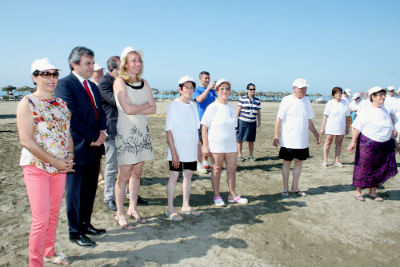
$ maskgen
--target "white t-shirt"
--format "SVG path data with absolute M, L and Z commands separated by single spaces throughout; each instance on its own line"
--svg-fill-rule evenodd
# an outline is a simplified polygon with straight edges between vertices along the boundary
M 345 134 L 346 124 L 346 116 L 350 116 L 349 107 L 343 99 L 339 102 L 333 99 L 329 100 L 325 107 L 323 114 L 328 116 L 327 119 L 325 127 L 325 134 L 334 135 L 343 135 Z
M 341 99 L 345 101 L 345 102 L 348 106 L 351 100 L 349 97 L 344 97 L 344 95 L 342 95 Z
M 352 110 L 356 112 L 357 113 L 360 108 L 361 107 L 363 102 L 367 100 L 362 100 L 361 98 L 361 100 L 357 102 L 354 100 L 351 101 L 349 105 L 349 110 Z
M 295 149 L 303 149 L 309 147 L 309 119 L 312 119 L 314 116 L 310 100 L 306 97 L 299 99 L 292 95 L 288 95 L 282 99 L 282 101 L 280 104 L 277 116 L 282 121 L 281 138 L 280 142 L 282 147 L 290 148 Z
M 386 110 L 390 113 L 395 114 L 396 112 L 396 107 L 398 104 L 398 98 L 396 96 L 392 97 L 391 97 L 387 95 L 384 102 L 384 106 Z
M 358 115 L 354 121 L 351 127 L 358 129 L 362 134 L 371 139 L 378 142 L 383 142 L 387 141 L 391 138 L 392 132 L 394 128 L 389 112 L 383 107 L 381 108 L 377 108 L 371 105 L 366 105 L 361 109 L 359 110 Z
M 215 153 L 226 153 L 237 152 L 235 128 L 237 124 L 237 120 L 236 111 L 234 107 L 230 104 L 222 104 L 217 100 L 209 105 L 206 110 L 200 123 L 208 127 L 208 140 L 209 144 L 210 152 Z
M 165 131 L 171 131 L 173 138 L 175 147 L 177 151 L 179 158 L 179 162 L 190 162 L 197 161 L 198 143 L 198 130 L 200 127 L 200 123 L 198 114 L 197 109 L 194 103 L 190 102 L 186 104 L 177 99 L 176 99 L 169 104 L 166 115 L 166 122 Z M 171 161 L 172 160 L 172 156 L 170 148 L 168 146 L 168 152 L 167 159 Z

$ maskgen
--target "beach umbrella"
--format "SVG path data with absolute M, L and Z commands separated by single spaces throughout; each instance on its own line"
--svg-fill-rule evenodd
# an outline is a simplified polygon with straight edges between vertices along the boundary
M 7 96 L 8 100 L 10 96 L 10 91 L 12 96 L 13 95 L 12 91 L 16 89 L 16 87 L 11 85 L 6 85 L 8 86 L 4 86 L 2 89 L 2 91 L 7 91 Z
M 27 91 L 31 92 L 34 88 L 32 88 L 28 86 L 24 86 L 17 88 L 16 91 Z

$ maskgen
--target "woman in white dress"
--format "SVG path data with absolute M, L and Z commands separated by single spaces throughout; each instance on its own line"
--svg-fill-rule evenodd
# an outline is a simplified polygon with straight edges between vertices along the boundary
M 227 101 L 231 91 L 231 82 L 225 79 L 219 79 L 216 84 L 217 99 L 211 104 L 207 108 L 201 120 L 202 128 L 202 136 L 203 140 L 202 151 L 205 155 L 212 155 L 213 167 L 211 178 L 214 194 L 214 202 L 216 206 L 224 206 L 225 202 L 221 198 L 219 190 L 220 180 L 223 164 L 225 161 L 227 173 L 227 180 L 230 193 L 228 198 L 228 202 L 233 203 L 245 204 L 249 201 L 236 193 L 236 177 L 237 157 L 236 134 L 235 128 L 237 123 L 236 109 Z
M 117 211 L 115 219 L 123 229 L 132 230 L 133 226 L 129 224 L 124 213 L 124 206 L 125 188 L 129 181 L 129 186 L 130 200 L 127 215 L 133 217 L 140 223 L 146 223 L 146 220 L 141 216 L 137 210 L 137 201 L 140 185 L 140 178 L 145 160 L 152 160 L 154 156 L 150 140 L 148 129 L 147 115 L 156 113 L 156 107 L 150 87 L 146 80 L 141 78 L 143 71 L 143 63 L 142 58 L 144 53 L 131 47 L 126 47 L 121 54 L 120 76 L 115 79 L 113 88 L 118 111 L 117 134 L 116 138 L 117 156 L 119 168 L 119 173 L 115 187 L 115 191 Z
M 350 115 L 348 106 L 345 100 L 341 99 L 343 90 L 339 87 L 334 87 L 332 90 L 333 99 L 329 100 L 325 107 L 323 121 L 321 129 L 321 135 L 326 135 L 326 138 L 323 150 L 324 159 L 322 163 L 322 167 L 327 167 L 328 158 L 329 150 L 334 138 L 335 138 L 335 166 L 339 167 L 343 167 L 342 163 L 340 163 L 340 156 L 344 135 L 349 133 L 349 127 L 347 122 Z

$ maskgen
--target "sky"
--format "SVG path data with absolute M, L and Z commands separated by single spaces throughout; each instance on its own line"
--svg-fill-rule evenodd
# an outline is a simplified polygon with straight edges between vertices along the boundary
M 297 78 L 306 78 L 309 84 L 308 92 L 329 95 L 333 87 L 351 88 L 353 92 L 363 92 L 376 85 L 384 87 L 391 85 L 400 88 L 400 0 L 301 0 L 261 1 L 196 0 L 86 1 L 82 0 L 52 1 L 43 0 L 37 1 L 0 0 L 0 87 L 10 84 L 16 86 L 33 85 L 29 69 L 35 58 L 49 57 L 61 70 L 61 78 L 69 74 L 68 55 L 75 46 L 85 46 L 95 51 L 95 61 L 105 68 L 108 57 L 120 54 L 124 47 L 131 46 L 144 51 L 144 77 L 152 87 L 161 90 L 176 90 L 180 76 L 189 75 L 198 80 L 198 75 L 202 70 L 210 71 L 212 81 L 225 78 L 231 81 L 234 91 L 244 90 L 249 82 L 255 83 L 257 90 L 291 92 L 292 82 Z

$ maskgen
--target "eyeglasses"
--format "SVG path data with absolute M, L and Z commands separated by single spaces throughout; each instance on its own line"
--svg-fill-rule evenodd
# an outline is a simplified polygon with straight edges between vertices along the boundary
M 39 75 L 44 78 L 48 78 L 52 77 L 53 78 L 57 78 L 59 77 L 59 73 L 58 71 L 54 72 L 49 72 L 45 71 L 47 72 L 40 72 Z
M 386 97 L 386 94 L 384 93 L 377 93 L 376 96 L 382 97 Z
M 250 88 L 246 90 L 252 91 L 255 91 L 255 88 Z

